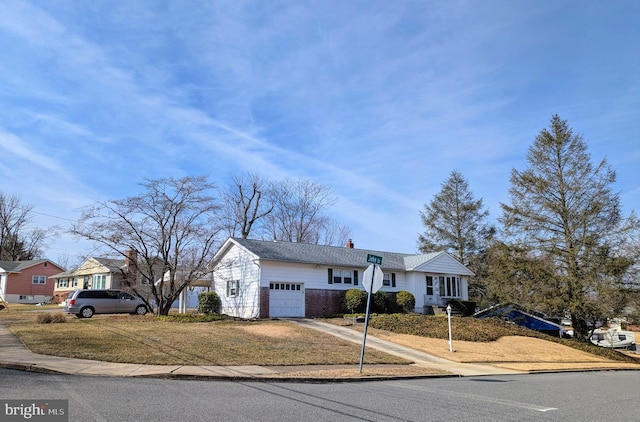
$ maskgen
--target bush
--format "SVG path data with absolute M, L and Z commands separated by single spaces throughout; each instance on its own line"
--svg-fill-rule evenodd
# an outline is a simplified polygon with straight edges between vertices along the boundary
M 358 312 L 364 312 L 366 307 L 367 293 L 366 291 L 354 288 L 355 289 L 350 289 L 345 292 L 341 304 L 344 311 L 352 314 Z
M 379 290 L 372 295 L 372 312 L 379 313 L 384 313 L 388 312 L 388 302 L 389 302 L 387 293 L 381 290 Z
M 413 294 L 405 290 L 397 292 L 396 298 L 396 302 L 399 307 L 405 312 L 410 312 L 414 310 L 415 306 L 415 298 Z
M 36 323 L 41 324 L 58 323 L 62 323 L 66 322 L 65 314 L 58 312 L 48 312 L 44 313 L 38 313 L 36 319 Z
M 215 314 L 219 313 L 220 306 L 221 302 L 219 296 L 214 292 L 203 292 L 198 295 L 198 301 L 199 305 L 198 312 L 205 314 Z

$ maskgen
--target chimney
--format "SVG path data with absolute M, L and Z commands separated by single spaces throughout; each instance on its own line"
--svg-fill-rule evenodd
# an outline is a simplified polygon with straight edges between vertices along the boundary
M 132 249 L 130 249 L 125 252 L 125 266 L 128 270 L 131 266 L 136 264 L 137 258 L 137 251 Z
M 135 282 L 137 275 L 137 251 L 132 249 L 125 251 L 125 270 L 127 274 L 129 280 Z
M 354 242 L 353 244 L 352 239 L 348 239 L 347 243 L 346 244 L 346 248 L 351 249 L 355 248 L 354 247 Z

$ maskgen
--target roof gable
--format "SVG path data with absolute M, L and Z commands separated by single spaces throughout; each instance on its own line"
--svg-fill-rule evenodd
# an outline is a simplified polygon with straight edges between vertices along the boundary
M 109 272 L 118 272 L 124 264 L 124 260 L 120 259 L 104 258 L 97 257 L 99 258 L 90 257 L 83 262 L 78 268 L 73 271 L 74 274 L 79 275 L 86 275 L 102 273 Z
M 446 274 L 452 274 L 470 276 L 476 275 L 446 251 L 437 253 L 421 255 L 426 259 L 414 267 L 407 268 L 413 270 L 423 272 Z

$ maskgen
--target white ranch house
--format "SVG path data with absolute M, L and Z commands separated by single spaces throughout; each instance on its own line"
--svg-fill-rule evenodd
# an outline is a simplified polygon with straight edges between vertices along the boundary
M 243 318 L 312 317 L 340 313 L 340 296 L 343 291 L 353 288 L 362 288 L 362 274 L 368 265 L 366 257 L 370 254 L 382 257 L 381 268 L 384 274 L 382 291 L 391 292 L 406 290 L 415 295 L 416 303 L 415 312 L 432 313 L 434 308 L 445 306 L 449 300 L 468 300 L 468 278 L 474 274 L 447 252 L 442 252 L 417 255 L 356 249 L 350 239 L 345 247 L 328 246 L 298 243 L 229 238 L 218 251 L 213 260 L 213 288 L 221 298 L 221 313 Z

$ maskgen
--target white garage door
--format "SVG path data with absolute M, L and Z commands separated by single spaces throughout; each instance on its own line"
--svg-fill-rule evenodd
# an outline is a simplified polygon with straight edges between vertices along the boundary
M 304 289 L 302 283 L 292 283 L 270 282 L 269 305 L 269 317 L 305 317 L 305 312 Z

